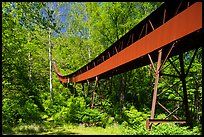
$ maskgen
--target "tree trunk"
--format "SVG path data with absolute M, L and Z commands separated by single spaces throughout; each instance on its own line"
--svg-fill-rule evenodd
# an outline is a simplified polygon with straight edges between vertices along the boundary
M 28 55 L 29 65 L 29 80 L 32 81 L 32 66 L 31 59 L 31 55 L 30 51 Z
M 51 28 L 49 28 L 49 54 L 50 68 L 50 96 L 51 102 L 53 100 L 52 97 L 52 48 L 50 36 L 51 34 Z
M 29 79 L 31 83 L 32 80 L 32 68 L 31 57 L 31 53 L 30 50 L 28 54 L 29 68 Z M 28 35 L 28 43 L 31 41 L 30 34 L 29 32 Z

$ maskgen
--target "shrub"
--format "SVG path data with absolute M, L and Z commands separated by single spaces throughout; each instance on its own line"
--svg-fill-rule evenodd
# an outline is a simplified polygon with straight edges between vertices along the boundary
M 40 119 L 40 114 L 38 106 L 36 105 L 32 99 L 26 100 L 24 104 L 20 104 L 18 100 L 13 100 L 6 98 L 8 99 L 3 99 L 2 114 L 2 123 L 3 125 L 16 126 L 14 125 L 19 124 L 29 122 L 39 121 Z
M 192 130 L 188 129 L 186 128 L 188 127 L 181 127 L 177 125 L 176 125 L 173 123 L 163 123 L 165 124 L 161 124 L 157 126 L 154 126 L 150 132 L 151 134 L 156 135 L 192 135 L 194 134 Z
M 189 127 L 180 127 L 180 126 L 173 123 L 165 123 L 157 125 L 158 126 L 153 125 L 151 130 L 147 130 L 145 126 L 145 121 L 140 124 L 141 125 L 137 125 L 133 127 L 131 127 L 125 126 L 124 134 L 133 135 L 198 135 L 202 134 L 195 128 L 193 130 L 189 129 L 186 129 Z
M 81 122 L 81 111 L 82 113 L 85 109 L 86 105 L 86 103 L 83 97 L 76 97 L 72 96 L 66 101 L 66 105 L 65 106 L 61 106 L 61 107 L 60 111 L 54 114 L 53 117 L 54 122 L 58 124 L 61 123 L 61 124 L 69 122 L 73 123 L 77 123 Z
M 96 109 L 91 109 L 89 108 L 87 109 L 81 113 L 82 117 L 82 122 L 85 123 L 86 126 L 100 126 L 105 127 L 107 123 L 108 117 L 106 113 L 102 113 L 100 112 Z
M 144 121 L 148 118 L 148 114 L 142 113 L 144 112 L 139 112 L 133 105 L 132 107 L 131 105 L 130 110 L 124 110 L 125 118 L 124 116 L 125 121 L 128 121 L 126 122 L 130 125 L 129 126 L 133 127 L 142 124 L 140 123 Z
M 22 117 L 22 121 L 25 122 L 34 122 L 40 120 L 40 114 L 38 106 L 36 104 L 35 105 L 33 100 L 27 100 L 25 103 L 23 108 L 21 109 L 20 114 Z
M 7 98 L 5 99 L 3 99 L 2 104 L 3 104 L 2 109 L 2 125 L 6 126 L 10 126 L 9 127 L 14 125 L 17 124 L 17 120 L 19 116 L 18 108 L 20 108 L 17 101 L 16 100 L 12 100 Z
M 109 117 L 107 121 L 107 125 L 113 125 L 114 121 L 114 117 Z

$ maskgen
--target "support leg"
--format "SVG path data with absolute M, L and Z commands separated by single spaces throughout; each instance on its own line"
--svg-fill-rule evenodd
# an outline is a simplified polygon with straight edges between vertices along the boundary
M 84 83 L 80 84 L 82 85 L 82 91 L 84 96 L 85 96 Z
M 151 111 L 151 115 L 150 119 L 154 119 L 155 109 L 156 105 L 157 91 L 158 87 L 159 75 L 159 70 L 161 62 L 162 52 L 162 50 L 159 50 L 158 60 L 156 72 L 156 77 L 155 82 L 153 95 L 152 106 Z
M 98 81 L 98 76 L 96 76 L 96 78 L 94 88 L 92 94 L 92 101 L 91 108 L 94 109 L 94 102 L 95 92 Z
M 156 76 L 154 87 L 153 97 L 152 101 L 151 116 L 150 118 L 151 120 L 154 119 L 155 110 L 156 106 L 157 94 L 158 85 L 159 77 L 159 71 L 161 64 L 162 52 L 162 48 L 160 51 L 159 49 L 158 58 L 157 66 L 156 73 L 155 72 Z M 149 120 L 147 120 L 146 123 L 146 127 L 147 129 L 151 129 L 151 123 L 150 125 Z
M 186 79 L 185 81 L 186 76 L 184 71 L 184 67 L 183 54 L 181 54 L 179 55 L 180 67 L 181 70 L 180 79 L 182 83 L 183 91 L 184 96 L 183 101 L 185 109 L 185 113 L 187 122 L 188 124 L 192 123 L 189 121 L 191 121 L 190 118 L 188 106 L 187 94 L 186 83 Z

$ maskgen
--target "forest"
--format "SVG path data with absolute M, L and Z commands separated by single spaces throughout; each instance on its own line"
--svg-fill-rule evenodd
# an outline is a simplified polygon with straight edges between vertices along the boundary
M 95 87 L 95 81 L 89 82 L 83 84 L 77 83 L 72 83 L 67 87 L 61 84 L 57 76 L 54 72 L 54 68 L 50 68 L 50 64 L 55 62 L 61 74 L 65 75 L 73 73 L 91 61 L 104 51 L 146 17 L 164 3 L 162 2 L 2 2 L 2 127 L 2 134 L 7 135 L 23 134 L 38 135 L 65 135 L 78 134 L 82 135 L 87 134 L 92 135 L 96 134 L 133 135 L 202 135 L 202 48 L 198 49 L 191 67 L 186 78 L 186 85 L 188 97 L 188 103 L 190 115 L 193 121 L 191 126 L 174 123 L 163 123 L 158 125 L 154 124 L 151 130 L 147 130 L 145 126 L 146 120 L 150 118 L 151 113 L 152 97 L 155 77 L 152 74 L 149 65 L 134 69 L 114 76 L 99 80 L 96 88 L 94 100 L 95 108 L 91 109 L 93 91 Z M 159 92 L 163 89 L 167 91 L 162 95 L 162 99 L 160 102 L 172 110 L 178 105 L 182 108 L 182 98 L 176 94 L 174 90 L 183 95 L 181 83 L 178 78 L 166 77 L 166 81 L 175 89 L 169 89 L 164 81 L 160 81 L 158 87 Z M 194 54 L 194 50 L 183 53 L 186 71 Z M 154 117 L 160 119 L 167 117 L 168 113 L 158 106 Z M 181 109 L 174 114 L 184 118 L 185 109 Z M 164 71 L 173 75 L 173 66 L 169 65 Z M 171 59 L 176 61 L 174 63 L 179 69 L 179 61 L 177 55 Z M 166 101 L 176 99 L 176 103 Z

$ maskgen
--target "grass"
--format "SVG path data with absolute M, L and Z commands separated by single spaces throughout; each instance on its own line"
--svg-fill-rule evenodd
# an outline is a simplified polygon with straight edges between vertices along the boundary
M 53 126 L 48 127 L 44 125 L 35 124 L 27 125 L 23 124 L 23 125 L 16 127 L 15 127 L 10 130 L 4 131 L 3 135 L 4 134 L 11 135 L 48 135 L 121 135 L 122 133 L 122 127 L 118 126 L 110 126 L 105 128 L 99 127 L 87 127 L 76 125 L 66 124 L 59 126 Z
M 194 129 L 193 130 L 189 130 L 184 127 L 179 127 L 173 124 L 161 124 L 156 127 L 156 125 L 153 130 L 149 131 L 145 130 L 145 122 L 144 122 L 139 126 L 135 129 L 127 128 L 126 126 L 122 125 L 116 125 L 108 126 L 104 128 L 100 127 L 86 127 L 80 124 L 80 125 L 67 124 L 61 125 L 54 125 L 53 123 L 49 122 L 48 123 L 42 124 L 29 124 L 31 125 L 26 124 L 22 124 L 16 127 L 10 128 L 12 127 L 7 127 L 3 126 L 3 130 L 2 134 L 5 135 L 121 135 L 125 134 L 130 135 L 201 135 L 200 127 L 194 127 Z

